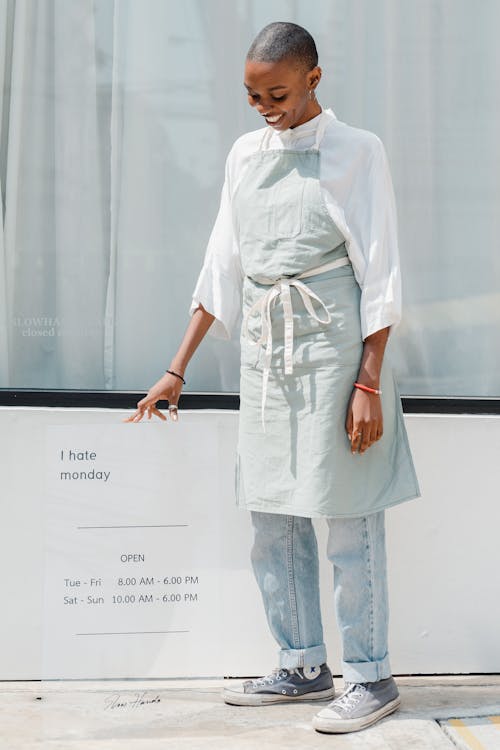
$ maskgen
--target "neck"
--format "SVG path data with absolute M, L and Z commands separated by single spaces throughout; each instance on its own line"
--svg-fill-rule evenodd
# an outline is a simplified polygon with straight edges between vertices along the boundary
M 311 102 L 311 107 L 307 109 L 301 121 L 290 127 L 292 129 L 299 126 L 304 124 L 317 116 L 323 111 L 321 106 L 317 100 L 313 101 L 315 102 Z

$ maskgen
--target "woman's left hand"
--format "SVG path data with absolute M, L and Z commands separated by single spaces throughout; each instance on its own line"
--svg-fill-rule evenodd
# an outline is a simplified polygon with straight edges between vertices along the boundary
M 382 436 L 383 432 L 383 419 L 380 395 L 369 393 L 355 387 L 351 396 L 348 407 L 345 427 L 351 446 L 351 453 L 362 453 Z

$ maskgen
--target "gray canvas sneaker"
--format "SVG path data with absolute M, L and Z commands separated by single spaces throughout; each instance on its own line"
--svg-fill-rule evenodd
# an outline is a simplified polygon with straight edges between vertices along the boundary
M 306 667 L 293 669 L 277 668 L 269 675 L 259 679 L 249 680 L 233 687 L 226 687 L 223 691 L 223 698 L 225 702 L 232 705 L 255 706 L 287 702 L 319 700 L 326 700 L 334 697 L 334 689 L 332 676 L 327 664 L 314 667 Z
M 342 733 L 356 731 L 366 728 L 396 710 L 400 704 L 400 698 L 394 678 L 390 677 L 386 679 L 370 683 L 346 683 L 346 689 L 339 697 L 318 713 L 313 719 L 313 728 L 320 732 L 331 733 Z

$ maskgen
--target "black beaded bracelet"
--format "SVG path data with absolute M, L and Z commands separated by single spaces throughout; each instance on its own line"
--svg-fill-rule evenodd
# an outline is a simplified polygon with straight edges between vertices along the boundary
M 181 380 L 182 380 L 183 383 L 185 386 L 186 382 L 183 377 L 179 374 L 171 370 L 167 369 L 166 372 L 172 375 L 173 375 Z

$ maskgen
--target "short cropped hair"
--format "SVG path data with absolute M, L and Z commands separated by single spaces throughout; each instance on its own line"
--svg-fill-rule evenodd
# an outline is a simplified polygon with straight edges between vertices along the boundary
M 294 59 L 308 71 L 318 65 L 318 55 L 316 45 L 313 38 L 307 30 L 296 24 L 288 22 L 273 22 L 264 27 L 255 38 L 247 54 L 247 60 L 258 62 L 277 62 L 287 59 Z

